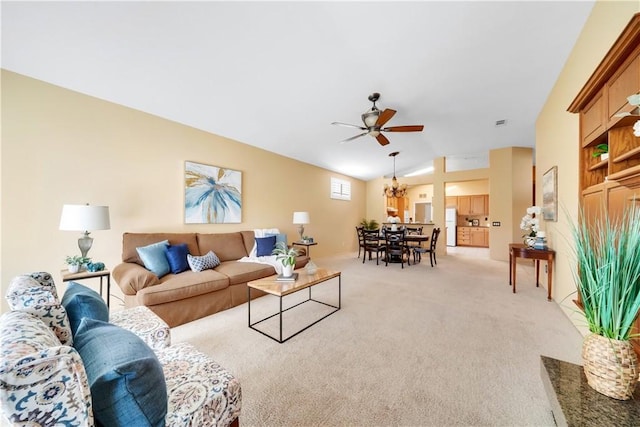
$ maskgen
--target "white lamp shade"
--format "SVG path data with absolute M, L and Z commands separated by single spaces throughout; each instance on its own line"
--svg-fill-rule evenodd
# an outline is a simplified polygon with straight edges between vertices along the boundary
M 309 213 L 307 212 L 294 212 L 293 215 L 293 224 L 309 224 L 310 222 Z
M 110 229 L 110 225 L 109 210 L 108 206 L 74 205 L 64 205 L 62 211 L 59 229 L 70 231 L 82 231 L 105 230 Z

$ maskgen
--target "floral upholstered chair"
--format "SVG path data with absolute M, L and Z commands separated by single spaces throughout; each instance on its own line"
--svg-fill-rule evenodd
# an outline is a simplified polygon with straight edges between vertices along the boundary
M 106 305 L 98 293 L 77 283 L 70 283 L 61 301 L 50 275 L 46 273 L 34 273 L 13 278 L 6 296 L 12 311 L 0 316 L 0 424 L 88 426 L 99 425 L 223 426 L 237 424 L 241 406 L 241 389 L 237 379 L 209 357 L 186 343 L 170 346 L 170 331 L 166 323 L 144 306 L 123 310 L 109 315 Z

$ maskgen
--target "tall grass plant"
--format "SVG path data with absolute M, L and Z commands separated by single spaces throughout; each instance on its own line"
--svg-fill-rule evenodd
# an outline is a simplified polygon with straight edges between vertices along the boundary
M 640 307 L 640 209 L 632 205 L 625 209 L 620 217 L 612 218 L 602 209 L 599 216 L 593 219 L 588 219 L 582 210 L 577 224 L 573 224 L 572 229 L 576 262 L 573 272 L 585 316 L 591 332 L 609 338 L 619 340 L 629 340 L 634 337 L 632 330 L 633 324 Z

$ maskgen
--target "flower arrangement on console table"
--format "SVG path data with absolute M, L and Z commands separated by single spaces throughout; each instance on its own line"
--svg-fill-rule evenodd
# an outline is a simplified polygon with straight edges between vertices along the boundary
M 631 342 L 633 325 L 640 308 L 640 209 L 630 204 L 619 217 L 610 217 L 603 211 L 596 217 L 587 221 L 582 211 L 577 225 L 572 226 L 576 265 L 574 265 L 573 272 L 582 308 L 591 334 L 585 337 L 582 352 L 585 375 L 590 386 L 602 394 L 620 400 L 631 399 L 638 380 L 638 361 Z
M 527 207 L 526 214 L 521 221 L 520 228 L 526 232 L 523 235 L 524 243 L 529 247 L 533 247 L 536 240 L 537 235 L 540 230 L 540 224 L 538 216 L 542 215 L 542 208 L 538 206 Z

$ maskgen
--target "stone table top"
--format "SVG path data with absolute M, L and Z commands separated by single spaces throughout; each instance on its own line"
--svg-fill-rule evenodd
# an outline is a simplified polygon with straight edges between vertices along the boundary
M 582 366 L 544 356 L 541 356 L 541 377 L 550 402 L 557 426 L 594 426 L 603 427 L 640 426 L 640 387 L 636 386 L 634 399 L 623 401 L 614 399 L 601 394 L 596 391 L 589 386 Z

